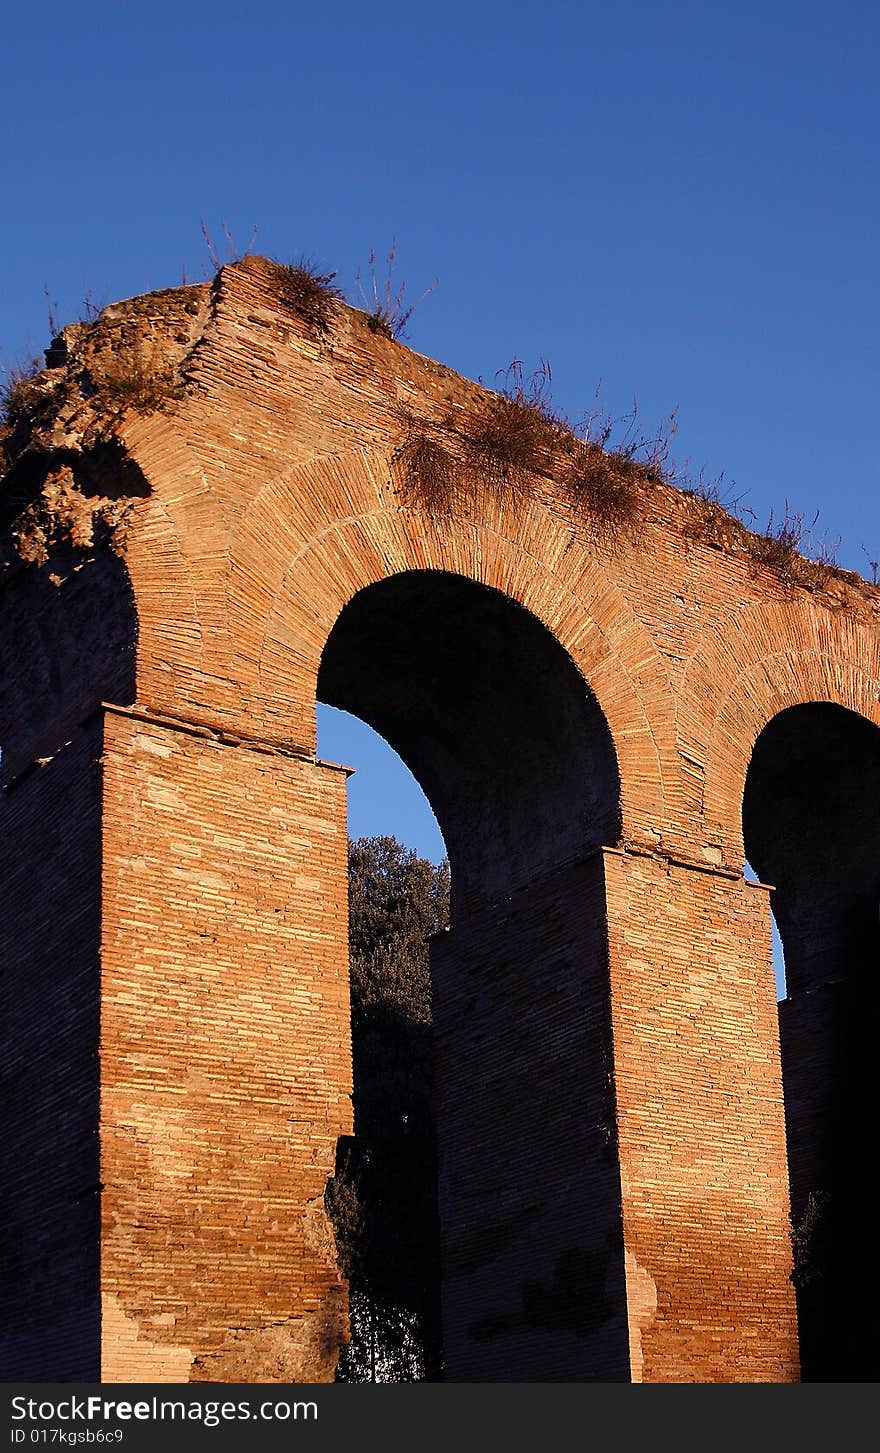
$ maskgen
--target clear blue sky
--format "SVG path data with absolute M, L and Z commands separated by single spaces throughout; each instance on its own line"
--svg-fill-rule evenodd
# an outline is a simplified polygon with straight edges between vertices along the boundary
M 8 9 L 2 27 L 3 153 L 0 362 L 14 361 L 46 343 L 44 282 L 63 320 L 78 313 L 86 289 L 102 302 L 205 274 L 200 215 L 219 239 L 223 217 L 242 247 L 258 225 L 256 250 L 280 257 L 312 253 L 352 288 L 355 268 L 398 237 L 401 274 L 416 295 L 436 274 L 441 282 L 412 319 L 412 346 L 488 382 L 513 357 L 551 360 L 558 404 L 577 417 L 601 376 L 608 405 L 622 411 L 635 393 L 648 419 L 680 406 L 678 454 L 734 480 L 761 521 L 787 499 L 842 538 L 841 563 L 865 569 L 862 545 L 880 557 L 877 444 L 880 7 L 873 3 L 553 3 L 335 4 L 62 4 Z

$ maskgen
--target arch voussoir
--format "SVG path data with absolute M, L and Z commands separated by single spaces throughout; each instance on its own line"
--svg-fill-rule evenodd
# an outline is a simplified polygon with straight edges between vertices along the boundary
M 845 706 L 880 725 L 880 642 L 863 626 L 843 616 L 815 610 L 810 604 L 783 603 L 758 604 L 742 612 L 734 627 L 706 634 L 685 670 L 678 714 L 681 750 L 700 765 L 700 773 L 684 779 L 685 795 L 683 811 L 699 821 L 704 840 L 720 845 L 733 865 L 743 860 L 741 810 L 746 773 L 756 739 L 771 719 L 786 708 L 821 701 Z
M 276 712 L 280 701 L 291 712 L 290 733 L 309 749 L 314 747 L 314 693 L 323 645 L 341 611 L 358 591 L 392 575 L 411 570 L 437 570 L 461 575 L 503 592 L 539 618 L 569 652 L 599 700 L 620 753 L 625 833 L 644 836 L 647 824 L 665 823 L 666 774 L 675 767 L 671 696 L 660 654 L 622 595 L 597 564 L 565 567 L 570 534 L 537 507 L 523 509 L 515 534 L 504 534 L 501 519 L 485 508 L 465 517 L 435 517 L 395 497 L 390 482 L 390 460 L 371 450 L 342 459 L 312 461 L 261 493 L 256 522 L 244 524 L 233 551 L 233 565 L 250 557 L 272 533 L 269 521 L 294 495 L 309 494 L 312 533 L 292 531 L 290 524 L 277 532 L 268 560 L 262 556 L 261 613 L 255 617 L 241 596 L 231 605 L 241 630 L 240 651 L 257 662 L 258 699 Z M 320 509 L 314 496 L 327 490 Z M 237 590 L 235 572 L 230 578 L 230 590 Z

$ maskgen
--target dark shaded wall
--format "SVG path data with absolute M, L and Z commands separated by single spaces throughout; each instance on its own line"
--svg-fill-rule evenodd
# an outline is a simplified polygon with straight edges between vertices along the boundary
M 127 567 L 113 550 L 54 541 L 44 564 L 20 558 L 7 539 L 0 560 L 0 973 L 0 1088 L 2 1092 L 0 1151 L 0 1296 L 3 1302 L 0 1377 L 36 1380 L 96 1380 L 100 1377 L 99 1228 L 99 1019 L 102 886 L 102 731 L 98 709 L 103 698 L 128 704 L 135 695 L 136 618 Z
M 101 871 L 101 728 L 95 720 L 64 752 L 0 792 L 0 962 L 3 976 L 0 1003 L 0 1116 L 0 1380 L 97 1381 L 100 1376 L 98 1064 Z
M 34 760 L 57 752 L 102 700 L 129 705 L 135 698 L 136 613 L 127 569 L 122 559 L 107 549 L 91 555 L 65 547 L 42 566 L 16 559 L 11 551 L 0 567 L 0 781 L 9 782 Z
M 435 984 L 444 1334 L 447 1377 L 453 1381 L 628 1381 L 630 1375 L 620 1180 L 617 1149 L 607 955 L 605 889 L 601 855 L 587 862 L 557 870 L 436 938 L 431 945 Z
M 774 885 L 773 906 L 785 950 L 787 997 L 779 1006 L 781 1044 L 795 1248 L 802 1372 L 804 1380 L 875 1379 L 880 1373 L 880 1283 L 872 1250 L 876 1218 L 871 1149 L 875 1136 L 876 1090 L 872 1069 L 878 1035 L 878 956 L 880 937 L 880 731 L 864 718 L 834 704 L 817 703 L 785 710 L 766 727 L 757 741 L 746 785 L 743 815 L 746 854 L 763 880 Z

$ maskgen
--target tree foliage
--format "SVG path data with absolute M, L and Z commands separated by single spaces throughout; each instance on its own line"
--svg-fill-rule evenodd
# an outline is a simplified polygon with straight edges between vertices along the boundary
M 436 1196 L 437 1167 L 431 1027 L 431 991 L 427 938 L 447 925 L 449 896 L 449 863 L 434 865 L 389 836 L 352 841 L 349 850 L 350 943 L 355 1135 L 339 1142 L 335 1175 L 328 1188 L 327 1203 L 334 1223 L 342 1268 L 350 1283 L 351 1342 L 340 1357 L 339 1381 L 389 1381 L 436 1380 L 441 1372 L 439 1309 L 439 1245 Z

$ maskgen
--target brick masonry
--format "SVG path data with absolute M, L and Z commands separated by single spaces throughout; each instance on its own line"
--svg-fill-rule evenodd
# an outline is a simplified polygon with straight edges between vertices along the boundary
M 334 1163 L 337 1136 L 351 1131 L 344 773 L 289 757 L 218 743 L 184 730 L 110 713 L 105 722 L 104 854 L 101 1021 L 101 1114 L 103 1375 L 106 1380 L 318 1381 L 329 1375 L 346 1323 L 343 1289 L 322 1197 Z
M 542 1168 L 536 1130 L 525 1139 L 521 1175 L 474 1233 L 480 1253 L 469 1293 L 460 1257 L 448 1276 L 449 1358 L 459 1376 L 787 1381 L 797 1376 L 782 1100 L 766 891 L 743 886 L 743 796 L 756 739 L 784 711 L 823 701 L 880 726 L 880 594 L 854 577 L 830 574 L 808 591 L 755 562 L 737 525 L 667 486 L 640 486 L 638 531 L 605 539 L 544 476 L 514 500 L 475 484 L 453 509 L 429 513 L 407 491 L 397 452 L 411 414 L 439 433 L 461 431 L 486 397 L 476 385 L 372 332 L 362 314 L 340 306 L 328 339 L 317 339 L 280 298 L 275 267 L 250 258 L 205 285 L 120 303 L 52 347 L 40 425 L 2 484 L 0 695 L 10 1045 L 2 1062 L 12 1117 L 38 1107 L 6 1143 L 12 1345 L 34 1375 L 79 1376 L 99 1358 L 103 1378 L 307 1379 L 331 1377 L 346 1310 L 321 1200 L 337 1139 L 351 1124 L 346 968 L 344 774 L 315 762 L 315 702 L 320 670 L 353 709 L 387 712 L 388 738 L 423 742 L 435 809 L 467 835 L 468 747 L 478 741 L 480 773 L 499 780 L 470 820 L 503 823 L 507 869 L 491 879 L 491 832 L 459 881 L 474 886 L 437 958 L 439 1045 L 457 1044 L 446 1099 L 448 1157 L 492 1198 L 510 1118 L 535 1095 L 550 1133 Z M 522 783 L 544 769 L 515 700 L 541 649 L 510 615 L 492 693 L 443 655 L 444 693 L 429 701 L 430 672 L 420 674 L 421 718 L 402 674 L 377 693 L 343 653 L 321 663 L 342 611 L 370 587 L 428 571 L 462 578 L 527 611 L 584 684 L 586 716 L 548 657 L 545 677 L 567 724 L 553 750 L 571 765 L 578 721 L 601 720 L 614 750 L 583 756 L 602 779 L 589 797 L 560 772 L 551 804 L 530 813 Z M 159 407 L 106 410 L 81 378 L 137 347 L 173 367 L 186 385 Z M 529 1337 L 485 1257 L 499 1221 L 500 1262 L 540 1323 L 573 1285 L 593 1299 L 602 1246 L 607 1337 L 570 1310 Z M 516 990 L 509 1001 L 484 993 L 471 1040 L 444 1037 L 443 962 L 454 1004 L 476 959 Z M 372 612 L 374 689 L 390 656 L 390 615 Z M 40 508 L 46 558 L 22 550 L 22 510 Z M 547 1023 L 555 1059 L 527 1035 L 530 1014 Z M 52 1306 L 75 1307 L 76 1333 L 60 1338 Z M 788 1125 L 802 1124 L 793 1062 Z M 483 1107 L 463 1128 L 460 1095 Z M 816 1059 L 839 1074 L 840 1045 Z M 501 1106 L 505 1062 L 517 1096 Z M 497 1023 L 490 1060 L 476 1046 Z M 473 1341 L 474 1325 L 508 1329 Z M 449 639 L 463 642 L 464 608 Z
M 468 1381 L 627 1380 L 629 1373 L 621 1188 L 617 1143 L 612 1036 L 605 940 L 606 906 L 601 856 L 557 871 L 438 936 L 432 943 L 437 1048 L 444 1341 L 448 1377 Z
M 684 869 L 651 858 L 605 853 L 614 1034 L 614 1062 L 630 1319 L 631 1372 L 634 1381 L 792 1381 L 798 1377 L 797 1339 L 793 1323 L 787 1185 L 784 1173 L 786 1154 L 766 890 L 715 874 Z
M 3 1132 L 0 1142 L 0 1196 L 3 1200 L 0 1238 L 0 1364 L 6 1379 L 96 1381 L 101 1367 L 100 1287 L 99 1090 L 100 914 L 102 806 L 99 724 L 94 721 L 81 731 L 75 744 L 48 765 L 28 773 L 0 798 L 0 876 L 5 906 L 0 922 L 3 972 L 0 1005 L 3 1030 L 2 1078 Z

